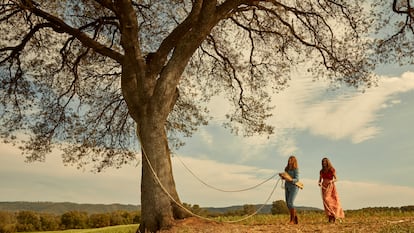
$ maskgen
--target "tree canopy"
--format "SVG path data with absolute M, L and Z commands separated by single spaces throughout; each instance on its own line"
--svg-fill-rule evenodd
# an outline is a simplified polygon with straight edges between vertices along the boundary
M 1 86 L 2 120 L 1 136 L 10 140 L 22 134 L 27 135 L 23 149 L 27 151 L 29 160 L 43 160 L 45 155 L 51 151 L 53 143 L 63 145 L 65 162 L 82 165 L 94 161 L 99 162 L 98 167 L 119 166 L 134 158 L 132 151 L 138 150 L 132 121 L 120 85 L 121 65 L 128 56 L 121 40 L 128 40 L 129 46 L 136 47 L 137 59 L 143 59 L 149 64 L 148 71 L 156 78 L 162 69 L 167 69 L 181 51 L 179 46 L 190 46 L 192 38 L 186 37 L 189 31 L 212 20 L 212 25 L 200 27 L 207 35 L 190 59 L 180 80 L 178 101 L 169 116 L 166 124 L 170 137 L 170 142 L 181 145 L 177 135 L 191 136 L 198 126 L 207 123 L 208 117 L 205 105 L 198 104 L 209 100 L 211 96 L 222 93 L 235 107 L 228 115 L 228 128 L 248 136 L 257 133 L 272 133 L 273 127 L 266 124 L 266 118 L 270 116 L 272 107 L 268 105 L 270 84 L 276 91 L 286 86 L 288 82 L 290 69 L 301 62 L 314 62 L 312 73 L 318 77 L 324 76 L 353 86 L 372 85 L 368 73 L 370 66 L 365 62 L 363 33 L 369 25 L 363 23 L 362 7 L 356 1 L 218 1 L 132 1 L 132 9 L 127 9 L 109 1 L 3 1 L 1 5 L 1 16 L 0 59 L 2 78 Z M 122 17 L 136 17 L 139 30 L 133 39 L 123 33 Z
M 414 42 L 414 2 L 409 0 L 401 0 L 385 1 L 373 0 L 371 6 L 372 15 L 375 25 L 375 34 L 376 42 L 373 47 L 374 47 L 372 56 L 374 57 L 375 63 L 390 63 L 392 64 L 396 63 L 400 65 L 414 64 Z

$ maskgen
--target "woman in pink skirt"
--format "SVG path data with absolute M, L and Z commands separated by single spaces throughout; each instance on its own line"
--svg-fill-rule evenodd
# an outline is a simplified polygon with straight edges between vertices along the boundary
M 338 194 L 334 182 L 337 180 L 335 168 L 332 165 L 328 158 L 322 158 L 322 168 L 320 172 L 319 182 L 318 183 L 322 190 L 322 196 L 324 207 L 325 212 L 328 217 L 329 221 L 330 222 L 334 223 L 336 219 L 340 218 L 344 218 L 344 212 L 341 206 Z

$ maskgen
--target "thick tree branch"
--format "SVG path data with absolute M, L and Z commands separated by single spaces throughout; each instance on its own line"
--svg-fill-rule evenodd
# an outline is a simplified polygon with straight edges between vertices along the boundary
M 85 46 L 90 48 L 104 56 L 110 57 L 120 63 L 122 63 L 123 55 L 116 51 L 111 49 L 96 41 L 92 39 L 86 34 L 80 30 L 72 27 L 67 24 L 61 19 L 50 14 L 36 7 L 32 0 L 22 1 L 22 7 L 39 17 L 42 18 L 51 23 L 53 30 L 59 33 L 66 33 L 75 37 Z
M 147 75 L 152 77 L 160 73 L 164 66 L 167 60 L 167 57 L 171 52 L 177 45 L 182 38 L 186 35 L 186 33 L 193 29 L 198 18 L 201 10 L 203 0 L 196 0 L 193 4 L 191 11 L 182 23 L 181 23 L 163 40 L 158 49 L 155 53 L 152 53 L 147 56 L 147 60 L 148 68 Z

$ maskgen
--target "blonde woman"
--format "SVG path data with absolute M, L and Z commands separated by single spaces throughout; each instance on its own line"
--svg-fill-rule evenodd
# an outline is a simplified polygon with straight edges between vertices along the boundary
M 295 206 L 294 205 L 294 201 L 298 192 L 299 188 L 296 184 L 299 180 L 299 173 L 298 164 L 297 160 L 295 156 L 290 156 L 288 160 L 287 166 L 285 168 L 285 172 L 279 174 L 281 178 L 285 180 L 285 200 L 290 213 L 290 219 L 289 224 L 298 224 L 298 218 L 296 214 Z
M 344 212 L 342 208 L 336 188 L 335 183 L 337 179 L 336 172 L 335 168 L 332 165 L 328 158 L 322 158 L 322 168 L 320 171 L 319 181 L 318 183 L 321 188 L 322 192 L 322 196 L 324 207 L 325 212 L 328 218 L 328 222 L 334 223 L 336 219 L 340 218 L 344 218 Z

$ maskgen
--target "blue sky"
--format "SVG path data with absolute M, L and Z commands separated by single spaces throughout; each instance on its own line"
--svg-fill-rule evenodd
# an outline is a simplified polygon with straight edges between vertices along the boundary
M 380 75 L 379 85 L 363 92 L 344 87 L 334 90 L 329 89 L 329 83 L 322 80 L 315 82 L 300 72 L 294 73 L 287 89 L 273 96 L 275 108 L 270 122 L 276 127 L 276 133 L 269 138 L 259 136 L 247 138 L 235 136 L 220 126 L 229 107 L 219 98 L 215 98 L 210 105 L 214 118 L 209 126 L 201 128 L 193 137 L 186 140 L 186 145 L 174 154 L 172 159 L 176 184 L 181 201 L 206 207 L 217 207 L 248 204 L 260 204 L 265 202 L 276 183 L 276 179 L 250 191 L 235 193 L 218 192 L 203 185 L 183 166 L 182 162 L 199 178 L 210 185 L 227 190 L 241 189 L 258 184 L 272 175 L 283 170 L 289 155 L 293 154 L 297 156 L 300 168 L 300 178 L 306 187 L 297 194 L 296 205 L 322 208 L 321 196 L 317 182 L 321 159 L 328 156 L 336 169 L 338 177 L 337 185 L 340 198 L 344 209 L 355 209 L 373 206 L 395 206 L 414 205 L 414 123 L 414 66 L 398 67 L 388 66 L 377 70 Z M 140 164 L 126 166 L 121 169 L 111 169 L 99 174 L 94 174 L 71 167 L 63 166 L 57 152 L 53 152 L 44 163 L 26 164 L 18 149 L 0 143 L 1 154 L 0 159 L 0 201 L 43 201 L 87 203 L 108 203 L 140 204 Z M 279 184 L 270 201 L 283 199 L 284 191 Z

